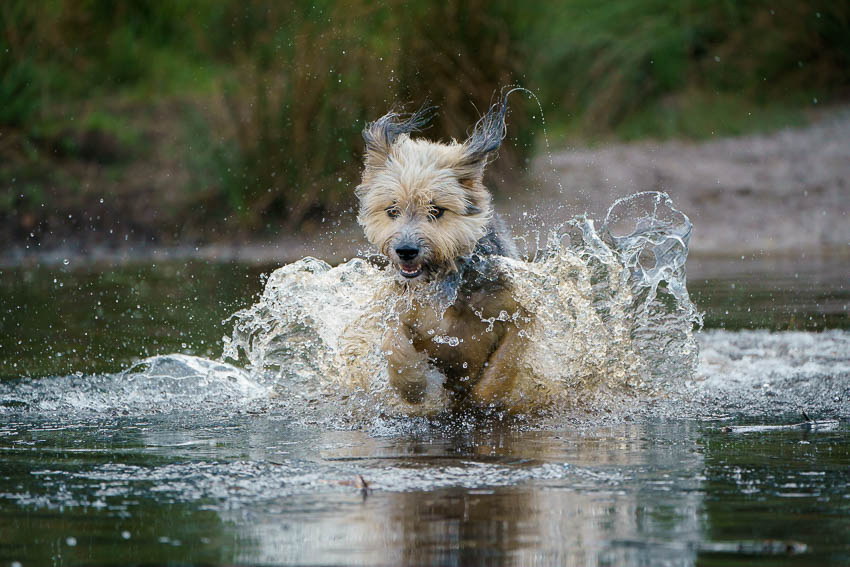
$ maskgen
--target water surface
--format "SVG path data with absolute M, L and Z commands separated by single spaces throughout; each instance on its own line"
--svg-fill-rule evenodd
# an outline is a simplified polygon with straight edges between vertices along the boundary
M 407 432 L 387 424 L 385 431 L 335 431 L 289 425 L 285 416 L 235 413 L 216 417 L 179 414 L 141 418 L 120 416 L 88 420 L 57 420 L 11 417 L 0 430 L 4 487 L 0 493 L 0 561 L 27 564 L 113 564 L 137 561 L 212 564 L 466 565 L 483 563 L 585 565 L 691 565 L 698 564 L 841 565 L 850 561 L 850 449 L 846 425 L 827 432 L 723 433 L 721 422 L 667 421 L 547 430 L 543 431 L 492 423 L 422 424 Z
M 537 565 L 847 565 L 850 561 L 850 431 L 845 421 L 824 429 L 727 431 L 729 425 L 793 424 L 805 420 L 850 417 L 850 327 L 847 316 L 848 293 L 841 263 L 826 271 L 801 269 L 787 277 L 767 277 L 752 263 L 749 271 L 702 270 L 688 285 L 708 327 L 697 336 L 702 355 L 696 375 L 678 399 L 664 399 L 619 415 L 584 415 L 554 423 L 465 417 L 395 419 L 379 416 L 354 428 L 290 412 L 268 384 L 254 381 L 239 368 L 215 362 L 230 326 L 221 321 L 254 302 L 271 267 L 192 262 L 75 269 L 65 266 L 3 269 L 0 275 L 0 375 L 0 564 L 97 565 L 135 563 L 358 565 Z

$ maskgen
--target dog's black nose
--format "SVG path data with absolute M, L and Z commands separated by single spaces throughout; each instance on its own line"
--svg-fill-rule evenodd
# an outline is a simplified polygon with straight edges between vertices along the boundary
M 408 245 L 403 245 L 396 248 L 395 250 L 399 258 L 404 261 L 409 261 L 415 259 L 419 254 L 419 249 Z

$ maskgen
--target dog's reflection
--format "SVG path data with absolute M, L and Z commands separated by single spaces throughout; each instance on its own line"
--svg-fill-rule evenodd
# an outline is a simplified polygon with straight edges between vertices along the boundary
M 373 438 L 358 432 L 329 432 L 322 457 L 325 461 L 347 463 L 360 473 L 373 491 L 364 499 L 353 485 L 348 495 L 333 494 L 314 498 L 313 512 L 299 517 L 287 513 L 244 528 L 256 545 L 243 559 L 281 561 L 383 565 L 464 565 L 487 564 L 544 565 L 653 564 L 653 554 L 663 552 L 666 561 L 671 551 L 638 544 L 649 535 L 698 534 L 701 496 L 698 490 L 665 490 L 664 483 L 697 476 L 702 472 L 702 457 L 690 444 L 660 443 L 672 435 L 658 426 L 633 425 L 570 433 L 496 428 L 441 435 L 437 432 L 390 438 Z M 684 564 L 694 561 L 690 551 L 684 546 L 679 553 Z

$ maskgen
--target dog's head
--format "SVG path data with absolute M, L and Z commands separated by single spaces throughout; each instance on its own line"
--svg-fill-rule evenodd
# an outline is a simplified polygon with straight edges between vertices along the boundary
M 365 165 L 361 182 L 355 191 L 361 204 L 358 219 L 368 240 L 387 256 L 405 281 L 426 280 L 457 270 L 457 260 L 472 253 L 477 242 L 485 233 L 492 214 L 491 198 L 481 179 L 488 159 L 499 147 L 505 131 L 505 103 L 493 105 L 476 125 L 471 136 L 464 142 L 439 143 L 409 137 L 430 120 L 432 109 L 426 108 L 410 115 L 402 115 L 392 112 L 367 125 L 362 134 L 366 142 Z

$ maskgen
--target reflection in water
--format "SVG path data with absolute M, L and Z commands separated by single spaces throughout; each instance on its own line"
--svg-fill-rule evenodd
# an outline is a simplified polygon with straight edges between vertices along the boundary
M 376 492 L 359 505 L 349 503 L 333 511 L 280 524 L 245 525 L 242 529 L 246 539 L 254 541 L 257 548 L 245 550 L 242 561 L 317 563 L 471 565 L 492 562 L 517 565 L 692 564 L 694 553 L 686 546 L 676 549 L 640 545 L 650 533 L 653 539 L 676 542 L 699 541 L 702 458 L 692 440 L 688 424 L 674 428 L 687 442 L 661 441 L 671 431 L 665 426 L 619 427 L 591 433 L 498 432 L 460 435 L 447 439 L 394 439 L 381 445 L 344 443 L 329 453 L 334 457 L 355 460 L 376 488 L 390 486 L 398 490 Z M 462 478 L 467 487 L 447 487 L 432 491 L 407 490 L 402 479 L 412 479 L 411 485 L 432 478 L 438 486 L 448 477 Z
M 702 441 L 705 447 L 705 540 L 726 541 L 737 539 L 747 527 L 760 538 L 793 542 L 798 546 L 808 546 L 820 559 L 801 559 L 798 564 L 821 565 L 849 565 L 850 560 L 850 446 L 846 424 L 842 429 L 832 432 L 785 431 L 770 434 L 712 435 Z
M 6 414 L 10 421 L 0 428 L 0 563 L 105 564 L 121 561 L 266 564 L 449 565 L 690 565 L 715 554 L 739 564 L 743 556 L 733 553 L 743 541 L 756 559 L 783 549 L 761 547 L 761 540 L 800 541 L 808 546 L 804 555 L 777 555 L 775 564 L 838 564 L 850 554 L 848 521 L 850 469 L 846 426 L 823 434 L 784 433 L 729 436 L 716 423 L 651 422 L 545 430 L 488 422 L 387 422 L 370 433 L 295 427 L 284 415 L 206 415 L 172 412 L 162 416 L 107 418 L 68 422 L 57 418 L 39 421 L 30 414 Z M 361 475 L 373 490 L 366 496 L 354 481 Z M 792 528 L 805 519 L 806 529 Z

